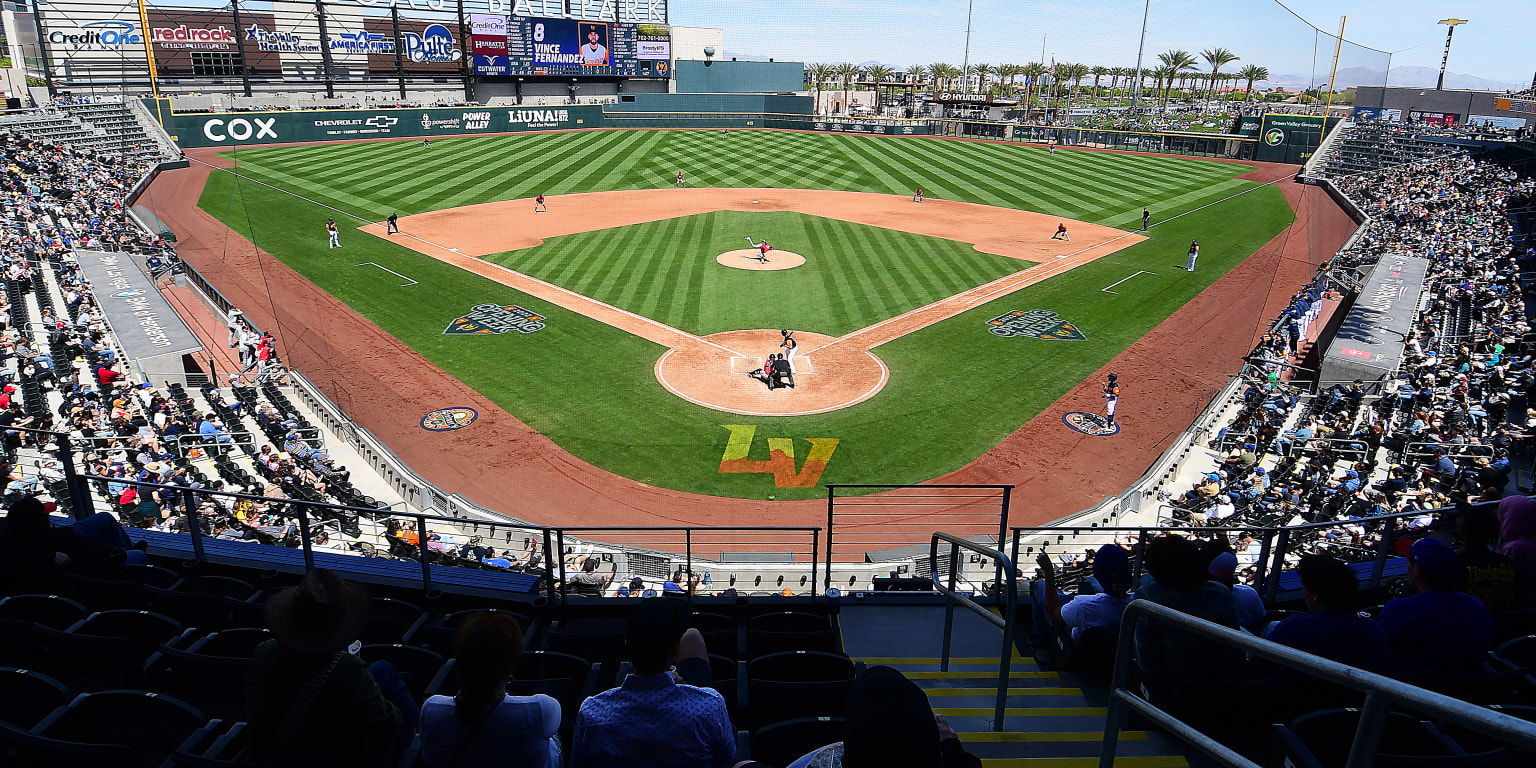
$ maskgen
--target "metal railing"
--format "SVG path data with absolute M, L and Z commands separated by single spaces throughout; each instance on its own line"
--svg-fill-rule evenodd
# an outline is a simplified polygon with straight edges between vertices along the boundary
M 294 522 L 305 569 L 315 568 L 313 529 L 331 523 L 326 518 L 357 522 L 365 518 L 375 524 L 388 549 L 409 548 L 420 567 L 420 585 L 423 592 L 433 590 L 434 567 L 480 567 L 481 561 L 447 556 L 432 545 L 440 543 L 429 526 L 462 528 L 488 528 L 486 545 L 499 544 L 502 533 L 509 544 L 519 537 L 532 541 L 531 553 L 539 557 L 539 565 L 519 571 L 539 578 L 545 598 L 564 602 L 570 594 L 565 581 L 575 570 L 564 562 L 564 554 L 579 547 L 614 561 L 617 567 L 638 559 L 662 560 L 670 573 L 680 556 L 683 571 L 730 561 L 726 552 L 755 533 L 778 550 L 805 554 L 791 561 L 796 569 L 809 566 L 811 578 L 806 580 L 812 599 L 818 597 L 817 578 L 825 564 L 818 559 L 820 529 L 812 527 L 692 527 L 688 526 L 612 527 L 557 527 L 461 518 L 346 505 L 291 497 L 280 498 L 198 488 L 120 477 L 86 474 L 78 476 L 81 481 L 131 486 L 145 493 L 156 491 L 166 502 L 166 512 L 183 516 L 195 560 L 206 561 L 204 522 L 202 507 L 216 498 L 228 499 L 231 509 L 242 502 L 273 508 L 269 513 L 284 518 L 281 528 L 285 533 Z M 389 520 L 401 521 L 400 539 L 390 542 L 383 530 Z M 580 534 L 605 533 L 603 542 Z M 407 543 L 404 536 L 407 531 L 417 537 L 414 544 Z M 473 542 L 465 542 L 460 551 L 466 551 Z M 707 556 L 717 551 L 722 555 L 718 559 Z M 683 591 L 693 595 L 684 583 Z
M 1008 690 L 1011 683 L 1011 663 L 1014 649 L 1013 638 L 1017 609 L 1017 584 L 1014 563 L 999 550 L 981 546 L 950 534 L 935 532 L 930 541 L 930 576 L 935 588 L 945 599 L 945 619 L 940 667 L 940 672 L 949 672 L 949 667 L 955 607 L 957 602 L 1003 631 L 1003 640 L 992 730 L 996 732 L 1004 732 Z M 1000 580 L 998 593 L 1005 598 L 1005 613 L 1001 618 L 956 589 L 958 555 L 961 548 L 985 557 L 994 558 L 1006 580 L 1006 587 Z M 947 579 L 941 582 L 939 571 L 939 550 L 941 541 L 949 544 Z
M 1144 600 L 1134 600 L 1127 606 L 1121 623 L 1099 768 L 1113 768 L 1120 735 L 1132 711 L 1222 764 L 1244 768 L 1261 768 L 1257 764 L 1203 734 L 1180 719 L 1130 691 L 1127 687 L 1139 615 L 1147 621 L 1164 621 L 1201 636 L 1317 678 L 1367 694 L 1345 768 L 1366 768 L 1373 764 L 1391 706 L 1396 705 L 1465 727 L 1503 742 L 1536 750 L 1536 730 L 1525 720 L 1271 642 Z
M 1000 545 L 1007 533 L 1013 485 L 965 484 L 827 484 L 827 517 L 824 558 L 828 564 L 835 562 L 838 555 L 877 562 L 917 558 L 932 531 L 944 529 L 969 535 L 995 536 L 992 542 Z M 851 490 L 858 495 L 840 494 Z

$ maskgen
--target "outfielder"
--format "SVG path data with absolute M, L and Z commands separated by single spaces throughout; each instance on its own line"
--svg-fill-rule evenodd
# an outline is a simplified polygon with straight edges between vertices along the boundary
M 684 173 L 680 171 L 676 176 L 675 183 L 675 187 L 680 188 L 685 188 L 686 184 L 685 180 Z
M 784 359 L 789 362 L 791 373 L 795 372 L 795 357 L 798 351 L 798 344 L 789 330 L 781 330 L 782 339 L 781 348 L 785 350 Z
M 326 229 L 328 234 L 329 249 L 340 247 L 339 238 L 339 229 L 332 218 L 328 218 L 326 225 Z
M 1115 373 L 1108 373 L 1107 382 L 1103 385 L 1102 394 L 1106 402 L 1106 425 L 1113 425 L 1115 412 L 1120 390 Z
M 1196 264 L 1199 254 L 1199 246 L 1197 240 L 1192 240 L 1191 244 L 1188 251 L 1188 260 L 1186 270 L 1191 272 L 1195 271 Z

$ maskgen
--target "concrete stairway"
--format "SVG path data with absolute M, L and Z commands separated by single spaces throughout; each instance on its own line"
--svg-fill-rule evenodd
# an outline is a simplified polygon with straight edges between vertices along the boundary
M 1033 660 L 1013 650 L 1003 732 L 992 731 L 1002 632 L 961 608 L 956 610 L 950 670 L 939 671 L 942 648 L 943 606 L 845 605 L 840 618 L 847 655 L 868 665 L 890 665 L 927 691 L 933 710 L 947 719 L 971 754 L 978 756 L 988 768 L 1019 766 L 1049 766 L 1053 768 L 1097 768 L 1107 709 L 1093 705 L 1075 681 L 1063 673 L 1038 669 Z M 1177 741 L 1156 733 L 1122 732 L 1115 765 L 1127 768 L 1184 768 L 1190 765 Z M 1102 692 L 1093 697 L 1102 702 Z

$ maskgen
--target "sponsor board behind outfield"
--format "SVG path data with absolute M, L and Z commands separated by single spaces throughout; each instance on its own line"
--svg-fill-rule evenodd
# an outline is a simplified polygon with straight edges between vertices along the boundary
M 556 108 L 450 108 L 288 112 L 191 114 L 176 115 L 172 135 L 183 148 L 197 147 L 389 138 L 414 138 L 468 134 L 599 127 L 602 123 L 602 111 L 600 106 L 573 106 Z

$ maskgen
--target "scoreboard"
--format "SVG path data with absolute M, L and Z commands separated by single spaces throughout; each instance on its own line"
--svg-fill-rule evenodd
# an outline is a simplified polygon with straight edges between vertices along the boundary
M 505 27 L 505 58 L 480 53 L 492 53 L 478 28 L 475 41 L 477 73 L 487 75 L 670 77 L 670 28 L 664 25 L 527 17 L 511 17 Z

